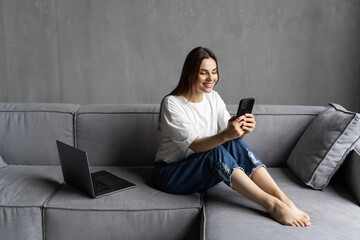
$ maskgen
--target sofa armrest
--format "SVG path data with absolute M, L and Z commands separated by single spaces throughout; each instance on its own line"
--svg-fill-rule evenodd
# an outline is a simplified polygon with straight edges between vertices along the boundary
M 340 169 L 339 176 L 353 197 L 354 197 L 360 207 L 360 144 L 358 144 L 356 148 L 350 153 Z

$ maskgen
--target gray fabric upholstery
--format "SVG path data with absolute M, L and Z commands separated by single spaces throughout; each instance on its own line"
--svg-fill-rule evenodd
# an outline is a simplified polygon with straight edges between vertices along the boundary
M 200 194 L 196 194 L 185 196 L 181 196 L 168 194 L 155 190 L 151 185 L 152 168 L 148 167 L 125 167 L 121 168 L 117 167 L 93 167 L 92 171 L 106 170 L 136 184 L 135 188 L 93 200 L 77 190 L 68 185 L 64 185 L 45 205 L 45 211 L 46 239 L 50 239 L 54 240 L 59 239 L 136 239 L 184 239 L 191 238 L 195 236 L 199 237 L 199 226 L 202 206 Z M 80 231 L 78 230 L 86 227 L 87 231 Z M 198 226 L 195 230 L 191 226 Z M 103 235 L 104 231 L 108 234 Z
M 320 113 L 308 127 L 296 145 L 287 161 L 288 165 L 301 180 L 307 185 L 317 189 L 324 189 L 328 184 L 331 178 L 341 165 L 350 151 L 354 149 L 360 137 L 360 114 L 349 112 L 340 105 L 330 104 L 330 106 Z
M 359 222 L 354 219 L 359 219 L 360 213 L 360 208 L 354 203 L 354 199 L 343 189 L 342 185 L 333 184 L 328 186 L 324 191 L 318 191 L 312 190 L 303 185 L 293 173 L 287 168 L 269 168 L 269 172 L 281 188 L 294 202 L 299 208 L 307 211 L 311 217 L 311 227 L 303 228 L 286 227 L 271 219 L 269 215 L 260 206 L 241 196 L 222 183 L 206 191 L 205 196 L 205 213 L 206 219 L 204 231 L 206 240 L 219 239 L 223 240 L 232 239 L 319 239 L 319 240 L 357 239 L 359 238 L 360 228 Z
M 91 165 L 134 166 L 151 166 L 154 160 L 158 145 L 160 141 L 160 134 L 156 131 L 159 107 L 158 105 L 87 105 L 80 109 L 77 116 L 77 127 L 76 131 L 77 141 L 77 147 L 89 153 L 89 160 Z
M 0 240 L 24 240 L 22 239 L 30 240 L 43 240 L 42 223 L 42 212 L 40 207 L 4 207 L 0 206 Z
M 58 188 L 62 181 L 61 171 L 59 166 L 19 166 L 9 165 L 8 167 L 0 169 L 0 240 L 22 240 L 22 239 L 37 240 L 43 239 L 42 226 L 42 206 L 46 201 Z
M 200 239 L 189 232 L 199 227 L 199 210 L 193 209 L 178 210 L 169 212 L 160 210 L 152 211 L 119 211 L 115 210 L 109 211 L 95 211 L 91 210 L 81 211 L 82 210 L 47 209 L 45 212 L 45 233 L 46 239 L 57 240 L 78 240 L 82 239 L 87 240 L 101 240 L 123 239 L 130 240 L 147 239 L 151 240 L 166 239 L 172 240 L 195 239 Z
M 0 104 L 0 154 L 9 165 L 0 169 L 0 240 L 10 240 L 31 239 L 44 240 L 135 239 L 234 239 L 238 238 L 259 239 L 301 239 L 306 237 L 313 239 L 351 239 L 360 234 L 359 228 L 354 220 L 359 217 L 359 207 L 354 203 L 359 196 L 360 163 L 359 154 L 355 153 L 349 156 L 338 175 L 346 185 L 337 186 L 334 180 L 324 192 L 313 191 L 302 184 L 289 169 L 271 168 L 275 166 L 285 166 L 290 152 L 307 127 L 325 107 L 255 105 L 254 112 L 256 116 L 257 126 L 253 133 L 244 138 L 247 143 L 267 165 L 278 184 L 300 207 L 309 212 L 312 218 L 312 227 L 299 229 L 282 226 L 274 221 L 257 205 L 241 197 L 222 183 L 205 192 L 205 202 L 201 193 L 187 196 L 166 194 L 153 189 L 151 182 L 152 165 L 161 135 L 156 130 L 159 105 L 89 105 L 83 106 L 68 104 Z M 60 166 L 40 166 L 59 164 L 55 141 L 58 139 L 88 152 L 92 171 L 106 170 L 135 183 L 136 188 L 93 200 L 81 192 L 63 183 Z M 235 114 L 238 105 L 228 105 L 230 113 Z M 347 193 L 346 189 L 350 190 L 355 199 Z
M 354 151 L 352 151 L 349 155 L 347 159 L 342 166 L 338 174 L 336 174 L 340 177 L 344 184 L 356 200 L 359 206 L 360 206 L 360 176 L 359 172 L 360 168 L 360 144 L 358 144 Z
M 1 156 L 0 154 L 0 168 L 3 168 L 7 166 L 6 161 L 5 163 Z
M 286 161 L 296 143 L 312 120 L 324 109 L 324 107 L 312 106 L 306 106 L 281 105 L 277 106 L 269 105 L 255 105 L 253 110 L 256 120 L 256 128 L 252 133 L 244 137 L 244 139 L 247 144 L 266 165 L 270 167 L 282 167 L 286 166 Z M 235 115 L 237 109 L 237 105 L 231 105 L 227 107 L 231 115 Z
M 76 135 L 78 147 L 89 153 L 91 165 L 147 166 L 152 165 L 160 139 L 160 134 L 156 131 L 159 107 L 158 105 L 99 105 L 93 104 L 82 107 L 77 114 L 77 124 Z M 246 137 L 246 142 L 268 166 L 285 166 L 287 158 L 298 140 L 308 125 L 324 107 L 310 106 L 277 106 L 255 105 L 253 112 L 256 115 L 257 127 L 253 133 Z M 234 115 L 237 109 L 237 105 L 228 105 L 229 112 Z M 137 122 L 140 117 L 145 124 L 133 124 L 133 122 Z M 138 136 L 135 142 L 133 136 Z
M 59 163 L 55 141 L 57 139 L 73 145 L 74 139 L 73 129 L 74 125 L 73 119 L 75 111 L 79 108 L 79 105 L 67 104 L 42 104 L 20 103 L 0 103 L 0 154 L 6 160 L 7 164 L 45 165 L 58 165 Z
M 47 200 L 53 192 L 55 192 L 63 181 L 61 170 L 60 166 L 19 166 L 9 165 L 9 166 L 0 170 L 0 206 L 25 207 L 29 206 L 42 207 L 43 203 Z

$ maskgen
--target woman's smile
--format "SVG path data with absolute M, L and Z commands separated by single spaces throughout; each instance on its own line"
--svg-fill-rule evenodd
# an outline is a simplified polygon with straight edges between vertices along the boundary
M 207 88 L 213 88 L 214 84 L 215 83 L 204 83 L 203 85 Z

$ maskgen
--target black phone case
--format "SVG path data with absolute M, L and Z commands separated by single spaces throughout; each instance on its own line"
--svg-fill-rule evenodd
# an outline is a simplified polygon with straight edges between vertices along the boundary
M 244 115 L 246 113 L 251 113 L 254 105 L 255 99 L 253 98 L 243 98 L 245 99 L 241 99 L 239 104 L 237 113 L 236 117 L 238 117 Z

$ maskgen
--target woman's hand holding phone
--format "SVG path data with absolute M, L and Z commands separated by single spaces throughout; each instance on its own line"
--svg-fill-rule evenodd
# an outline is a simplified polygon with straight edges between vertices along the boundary
M 244 125 L 244 120 L 245 116 L 241 116 L 237 118 L 238 117 L 234 116 L 233 117 L 229 119 L 227 128 L 223 130 L 223 132 L 225 135 L 226 141 L 227 141 L 241 137 L 244 135 L 245 131 L 242 127 L 243 123 Z
M 252 98 L 245 98 L 240 101 L 237 113 L 236 115 L 229 119 L 228 126 L 224 131 L 223 131 L 227 140 L 227 141 L 241 137 L 253 131 L 255 128 L 256 123 L 254 115 L 251 113 L 254 105 L 255 100 Z
M 244 131 L 244 134 L 247 134 L 253 131 L 255 127 L 256 124 L 254 115 L 252 114 L 251 114 L 255 101 L 255 99 L 253 98 L 244 98 L 243 100 L 242 98 L 239 104 L 237 113 L 236 117 L 238 118 L 235 118 L 243 121 L 241 127 Z M 240 119 L 243 115 L 244 118 Z
M 250 113 L 245 113 L 247 114 L 243 115 L 244 116 L 243 125 L 240 127 L 244 130 L 244 134 L 247 134 L 251 132 L 255 129 L 256 123 L 254 115 Z

